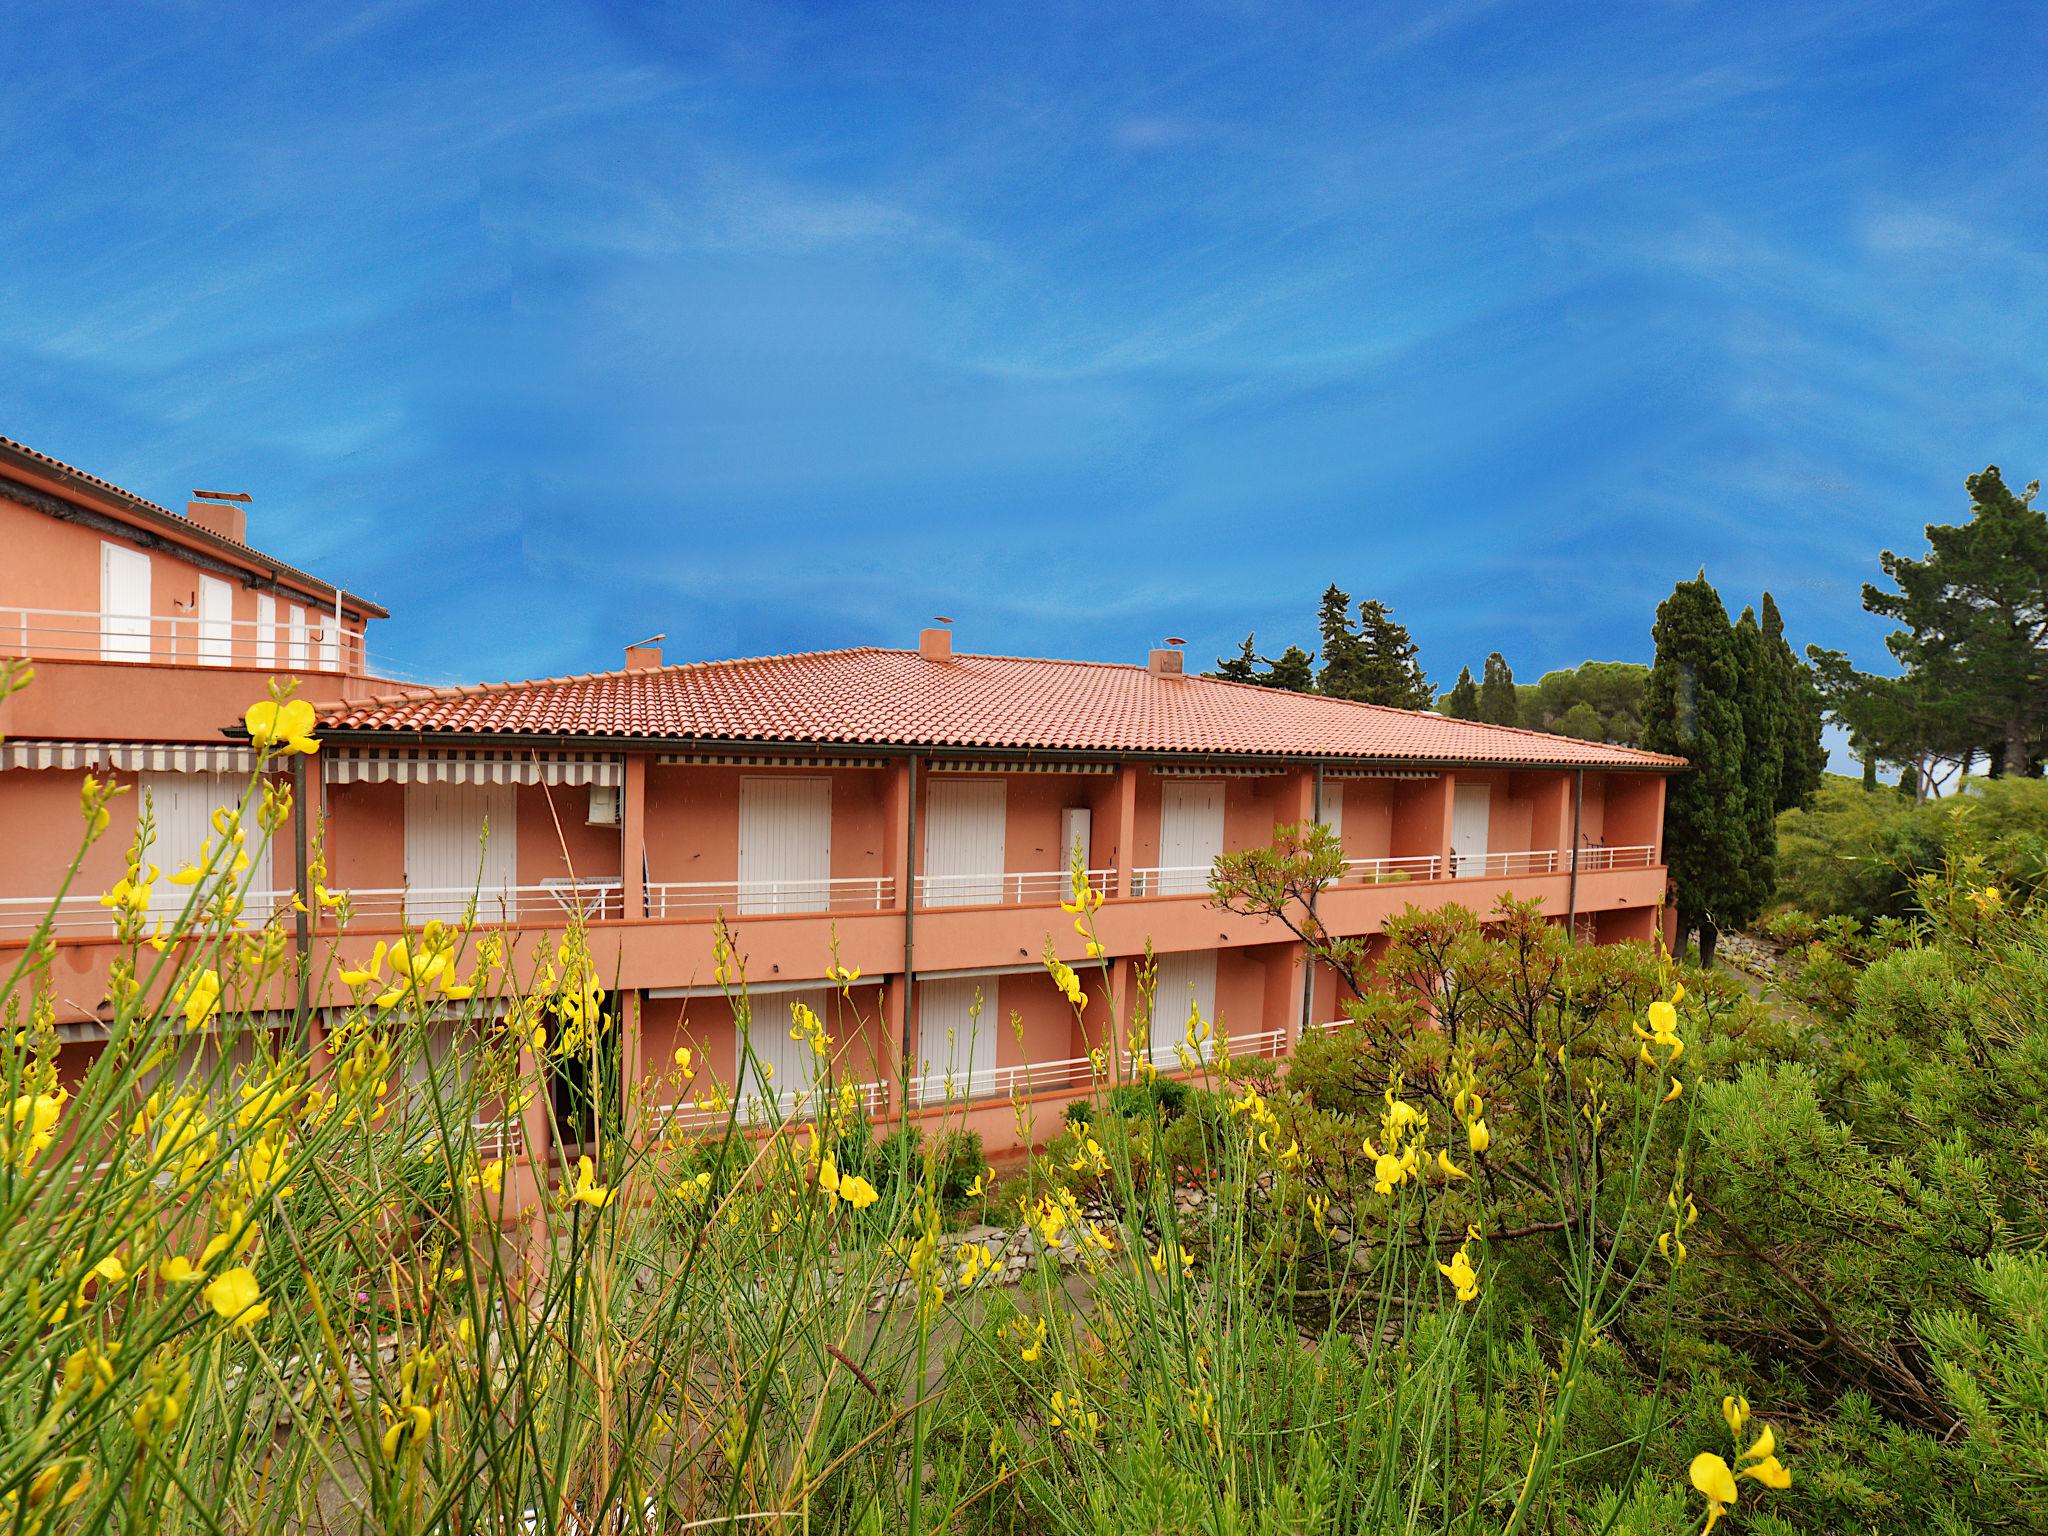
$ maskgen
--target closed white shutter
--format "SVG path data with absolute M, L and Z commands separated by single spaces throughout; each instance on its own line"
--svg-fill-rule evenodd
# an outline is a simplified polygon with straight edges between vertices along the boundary
M 1221 780 L 1167 780 L 1162 787 L 1160 856 L 1161 869 L 1160 892 L 1164 894 L 1193 894 L 1206 892 L 1213 863 L 1223 850 L 1224 786 Z
M 941 978 L 919 984 L 918 1060 L 914 1065 L 923 1101 L 937 1101 L 949 1091 L 961 1101 L 990 1092 L 996 1067 L 998 1021 L 995 1007 L 984 991 L 984 978 Z M 977 1011 L 977 997 L 983 1002 Z
M 1451 846 L 1453 875 L 1477 875 L 1484 873 L 1490 835 L 1490 788 L 1485 785 L 1461 785 L 1455 785 Z
M 118 544 L 101 542 L 101 654 L 103 660 L 148 661 L 151 655 L 151 561 L 146 553 Z
M 406 785 L 406 917 L 414 925 L 430 920 L 458 920 L 474 892 L 480 923 L 494 923 L 516 914 L 517 842 L 515 785 L 432 782 Z M 487 823 L 488 845 L 479 845 Z
M 200 576 L 198 591 L 198 659 L 203 665 L 226 666 L 233 661 L 233 589 L 227 582 L 214 577 Z
M 990 904 L 1002 901 L 1006 846 L 1006 793 L 1002 779 L 952 779 L 929 781 L 924 858 L 924 903 L 933 906 Z
M 275 597 L 269 594 L 259 594 L 256 599 L 255 660 L 257 666 L 267 668 L 275 666 L 277 657 L 277 637 L 276 626 L 277 606 Z
M 1320 820 L 1332 833 L 1340 849 L 1342 845 L 1344 800 L 1345 787 L 1342 782 L 1326 782 L 1322 788 L 1320 800 Z
M 831 1033 L 831 993 L 827 988 L 793 993 L 762 994 L 751 1000 L 751 1043 L 756 1063 L 746 1068 L 743 1097 L 777 1105 L 784 1113 L 795 1109 L 802 1095 L 807 1108 L 815 1103 L 816 1081 L 823 1066 L 806 1039 L 791 1039 L 796 1004 L 802 1003 L 815 1011 Z
M 1168 1068 L 1179 1065 L 1179 1050 L 1188 1036 L 1192 1010 L 1198 1010 L 1202 1019 L 1215 1025 L 1217 962 L 1215 951 L 1173 952 L 1158 957 L 1149 1042 L 1153 1063 Z M 1202 1044 L 1202 1055 L 1206 1055 L 1213 1042 L 1213 1032 Z
M 331 672 L 340 670 L 341 640 L 341 629 L 339 615 L 331 612 L 321 615 L 321 636 L 319 644 L 320 669 Z
M 738 909 L 741 913 L 792 913 L 830 909 L 831 829 L 830 779 L 819 777 L 758 776 L 741 780 Z
M 305 669 L 309 662 L 307 613 L 303 606 L 294 605 L 289 608 L 289 639 L 287 663 L 292 669 Z
M 152 915 L 171 917 L 182 910 L 192 895 L 192 887 L 172 884 L 168 877 L 185 863 L 196 863 L 206 843 L 219 840 L 212 821 L 215 809 L 234 810 L 247 787 L 247 779 L 239 775 L 208 773 L 147 772 L 140 775 L 139 792 L 144 798 L 153 821 L 154 838 L 147 858 L 160 867 L 163 876 L 152 889 Z M 239 882 L 248 892 L 269 894 L 270 851 L 257 852 L 263 834 L 256 817 L 260 795 L 242 810 L 240 822 L 252 867 Z M 253 918 L 267 916 L 267 907 L 252 895 L 248 903 L 248 915 Z

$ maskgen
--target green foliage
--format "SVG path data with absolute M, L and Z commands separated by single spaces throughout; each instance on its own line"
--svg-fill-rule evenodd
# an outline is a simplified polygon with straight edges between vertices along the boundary
M 1314 690 L 1313 655 L 1291 645 L 1276 659 L 1257 655 L 1255 648 L 1255 635 L 1247 635 L 1238 653 L 1231 657 L 1218 659 L 1216 669 L 1203 675 L 1215 679 L 1278 688 L 1288 691 L 1307 692 Z
M 1835 914 L 1866 923 L 1881 916 L 1908 917 L 1920 914 L 1913 882 L 1954 862 L 1975 858 L 1985 877 L 2019 900 L 2031 899 L 2048 881 L 2048 782 L 2016 778 L 1969 781 L 1961 793 L 1917 805 L 1891 790 L 1868 791 L 1852 780 L 1830 775 L 1805 809 L 1786 811 L 1777 820 L 1780 900 L 1806 912 Z
M 1737 672 L 1738 703 L 1743 727 L 1743 816 L 1748 857 L 1740 872 L 1743 876 L 1739 900 L 1718 916 L 1737 926 L 1753 921 L 1769 904 L 1777 885 L 1777 844 L 1775 829 L 1785 759 L 1783 741 L 1787 703 L 1778 654 L 1757 623 L 1754 612 L 1746 607 L 1734 628 L 1733 639 Z
M 1548 672 L 1534 685 L 1517 685 L 1519 719 L 1526 726 L 1588 739 L 1635 746 L 1642 731 L 1643 698 L 1650 668 L 1639 663 L 1587 661 L 1574 668 Z
M 1444 713 L 1452 718 L 1464 720 L 1479 720 L 1479 688 L 1472 677 L 1469 667 L 1463 667 L 1460 672 L 1458 680 L 1440 705 Z

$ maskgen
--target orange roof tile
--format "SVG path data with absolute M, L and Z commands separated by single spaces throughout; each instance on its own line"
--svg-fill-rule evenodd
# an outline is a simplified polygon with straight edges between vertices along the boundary
M 945 661 L 928 660 L 915 651 L 856 648 L 394 694 L 324 707 L 322 729 L 343 736 L 675 743 L 765 743 L 1159 755 L 1677 769 L 1682 759 L 1538 732 L 1191 676 L 1160 676 L 1134 665 L 962 654 Z

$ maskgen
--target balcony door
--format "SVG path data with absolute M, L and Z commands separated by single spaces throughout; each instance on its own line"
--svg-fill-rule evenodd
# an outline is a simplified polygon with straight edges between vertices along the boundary
M 1006 850 L 1006 786 L 1001 779 L 963 778 L 934 778 L 928 782 L 924 859 L 923 904 L 933 906 L 992 904 L 1002 901 Z
M 1451 849 L 1453 875 L 1479 875 L 1485 872 L 1490 834 L 1490 787 L 1485 785 L 1457 784 L 1454 791 Z
M 1214 1026 L 1216 1011 L 1217 957 L 1214 951 L 1168 953 L 1158 957 L 1149 1039 L 1153 1063 L 1169 1069 L 1179 1064 L 1178 1048 L 1187 1039 L 1192 1011 L 1199 1010 L 1201 1017 Z M 1213 1045 L 1213 1032 L 1203 1043 L 1204 1056 Z
M 140 775 L 140 790 L 148 802 L 155 836 L 148 857 L 167 876 L 188 862 L 197 863 L 204 846 L 219 839 L 212 821 L 216 808 L 234 812 L 249 784 L 246 776 L 233 774 L 168 772 L 145 772 Z M 240 822 L 252 868 L 237 883 L 250 892 L 247 915 L 257 919 L 268 915 L 268 908 L 255 894 L 271 892 L 269 850 L 257 851 L 264 835 L 255 816 L 258 799 L 242 810 Z M 172 917 L 183 909 L 193 890 L 162 879 L 152 889 L 151 911 L 157 917 Z
M 815 912 L 829 910 L 831 857 L 831 783 L 826 777 L 751 776 L 741 779 L 737 910 L 744 914 Z
M 966 1100 L 990 1089 L 997 1062 L 998 1010 L 993 996 L 998 978 L 953 977 L 922 982 L 919 987 L 918 1056 L 912 1076 L 920 1083 L 920 1098 L 928 1103 L 943 1098 L 950 1084 L 955 1099 Z
M 435 782 L 406 785 L 405 836 L 406 916 L 411 923 L 458 920 L 474 892 L 479 923 L 495 923 L 517 915 L 516 786 Z M 488 825 L 488 842 L 480 842 Z
M 1164 894 L 1199 894 L 1207 891 L 1211 867 L 1223 850 L 1224 822 L 1224 783 L 1220 780 L 1171 780 L 1162 785 L 1159 893 Z
M 755 1060 L 741 1076 L 743 1083 L 742 1098 L 777 1104 L 784 1112 L 795 1108 L 799 1094 L 814 1096 L 818 1079 L 824 1067 L 807 1040 L 791 1038 L 796 1004 L 806 1005 L 831 1027 L 834 1019 L 831 990 L 820 988 L 789 992 L 765 992 L 751 997 L 750 1041 Z
M 151 560 L 146 553 L 113 542 L 101 543 L 101 654 L 104 661 L 148 661 L 151 654 Z
M 202 665 L 227 666 L 233 661 L 233 589 L 227 581 L 202 575 L 198 582 L 197 605 L 197 656 Z

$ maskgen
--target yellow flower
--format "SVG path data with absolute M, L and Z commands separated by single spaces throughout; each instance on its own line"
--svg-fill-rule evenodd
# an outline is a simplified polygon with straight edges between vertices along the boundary
M 1056 1390 L 1052 1396 L 1050 1421 L 1053 1428 L 1064 1430 L 1072 1439 L 1092 1441 L 1100 1430 L 1103 1421 L 1097 1413 L 1087 1410 L 1078 1395 L 1070 1399 L 1061 1391 Z
M 693 1064 L 694 1054 L 689 1046 L 678 1047 L 674 1055 L 674 1060 L 684 1082 L 693 1081 L 696 1074 Z
M 1467 1127 L 1470 1149 L 1474 1155 L 1483 1155 L 1490 1145 L 1490 1132 L 1483 1117 L 1472 1121 Z
M 862 1210 L 875 1203 L 879 1197 L 876 1188 L 864 1178 L 856 1175 L 846 1175 L 839 1180 L 838 1195 L 857 1210 Z
M 1722 1415 L 1729 1428 L 1731 1438 L 1739 1440 L 1750 1417 L 1750 1406 L 1745 1395 L 1726 1395 L 1722 1400 Z
M 595 1182 L 593 1161 L 588 1155 L 579 1157 L 577 1179 L 571 1198 L 575 1202 L 602 1209 L 613 1199 L 613 1191 L 608 1187 Z
M 111 817 L 105 803 L 110 795 L 119 792 L 110 785 L 104 785 L 89 773 L 83 779 L 81 790 L 81 811 L 87 826 L 87 841 L 94 841 L 108 829 Z
M 1754 1443 L 1738 1457 L 1738 1477 L 1748 1476 L 1772 1489 L 1781 1490 L 1790 1486 L 1791 1474 L 1779 1461 L 1775 1454 L 1775 1436 L 1770 1426 L 1766 1425 Z
M 835 962 L 826 969 L 826 978 L 844 989 L 859 980 L 862 973 L 859 968 L 849 968 Z
M 1689 1477 L 1693 1485 L 1707 1500 L 1709 1514 L 1701 1536 L 1711 1531 L 1724 1512 L 1737 1501 L 1738 1494 L 1734 1477 L 1726 1461 L 1718 1453 L 1702 1452 L 1694 1457 L 1689 1467 Z
M 253 1274 L 245 1267 L 239 1266 L 224 1272 L 206 1285 L 201 1294 L 208 1305 L 223 1321 L 243 1330 L 251 1328 L 268 1314 L 269 1307 Z
M 14 1159 L 18 1168 L 24 1172 L 53 1142 L 66 1095 L 62 1090 L 53 1094 L 23 1094 L 14 1099 L 11 1109 L 11 1123 L 14 1135 L 20 1142 Z
M 1681 1081 L 1674 1076 L 1670 1081 L 1669 1089 L 1660 1102 L 1667 1103 L 1675 1101 L 1681 1096 L 1683 1089 Z
M 1688 1249 L 1675 1231 L 1668 1231 L 1660 1234 L 1657 1245 L 1660 1255 L 1666 1258 L 1675 1268 L 1685 1261 Z
M 354 988 L 374 983 L 381 984 L 384 962 L 388 946 L 380 940 L 375 946 L 370 960 L 366 966 L 355 969 L 343 968 L 338 974 L 344 985 Z
M 1478 1275 L 1471 1262 L 1466 1246 L 1461 1246 L 1449 1264 L 1438 1263 L 1439 1270 L 1453 1285 L 1457 1298 L 1462 1304 L 1475 1301 L 1479 1293 Z
M 185 976 L 176 999 L 182 1007 L 187 1033 L 198 1030 L 211 1020 L 220 1010 L 221 981 L 217 972 L 210 968 L 202 968 Z
M 1447 1148 L 1439 1148 L 1436 1160 L 1438 1171 L 1447 1181 L 1468 1180 L 1469 1174 L 1451 1160 Z
M 194 1283 L 205 1278 L 205 1271 L 183 1255 L 175 1255 L 161 1262 L 158 1267 L 159 1278 L 167 1284 L 185 1284 Z
M 251 705 L 245 713 L 244 723 L 253 745 L 260 750 L 273 748 L 282 754 L 300 753 L 309 754 L 317 750 L 317 743 L 310 734 L 317 720 L 312 704 L 300 699 L 283 701 L 263 700 Z
M 496 1195 L 502 1191 L 504 1170 L 503 1159 L 496 1159 L 482 1166 L 470 1180 L 472 1184 L 488 1194 Z
M 1048 1339 L 1048 1327 L 1042 1318 L 1036 1321 L 1035 1326 L 1030 1335 L 1030 1342 L 1020 1348 L 1020 1359 L 1026 1363 L 1034 1363 L 1040 1359 L 1045 1345 Z
M 402 1450 L 416 1448 L 432 1427 L 432 1411 L 424 1405 L 415 1403 L 398 1409 L 393 1422 L 383 1435 L 381 1443 L 386 1460 L 396 1461 Z

